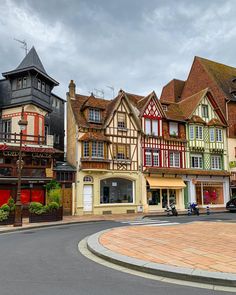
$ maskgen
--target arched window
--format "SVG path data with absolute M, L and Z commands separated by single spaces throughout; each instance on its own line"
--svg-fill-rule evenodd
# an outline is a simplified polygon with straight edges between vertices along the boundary
M 84 176 L 83 181 L 86 182 L 93 182 L 93 177 L 89 176 Z

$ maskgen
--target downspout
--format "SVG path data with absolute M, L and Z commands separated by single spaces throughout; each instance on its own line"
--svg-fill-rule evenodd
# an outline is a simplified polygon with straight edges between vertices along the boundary
M 227 138 L 226 142 L 227 154 L 227 171 L 229 168 L 229 146 L 228 142 L 229 136 L 229 126 L 227 126 Z M 227 123 L 229 122 L 228 119 L 229 119 L 228 110 L 228 104 L 230 101 L 230 99 L 226 99 L 226 117 Z M 230 180 L 230 176 L 229 178 L 229 197 L 231 197 L 231 191 Z M 230 173 L 231 175 L 231 170 Z
M 77 201 L 78 185 L 78 181 L 79 165 L 79 157 L 78 152 L 79 154 L 78 148 L 78 144 L 79 132 L 77 124 L 76 125 L 76 144 L 75 148 L 76 152 L 76 174 L 75 189 L 75 193 L 73 197 L 74 197 L 73 203 L 74 205 L 73 212 L 74 214 L 72 215 L 76 215 Z

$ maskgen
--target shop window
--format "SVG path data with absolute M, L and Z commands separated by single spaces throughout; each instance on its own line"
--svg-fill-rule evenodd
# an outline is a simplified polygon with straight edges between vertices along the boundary
M 174 122 L 170 122 L 169 125 L 169 134 L 172 136 L 178 136 L 178 123 Z
M 91 176 L 84 176 L 83 181 L 86 182 L 93 182 L 93 177 Z
M 224 204 L 224 198 L 223 187 L 223 183 L 205 182 L 197 182 L 196 187 L 196 195 L 197 203 L 200 205 L 206 205 L 210 204 L 215 205 Z
M 203 158 L 201 154 L 193 154 L 191 155 L 190 156 L 190 160 L 191 168 L 195 168 L 202 169 L 203 167 Z
M 170 162 L 170 167 L 180 167 L 180 153 L 178 152 L 170 152 L 169 160 Z
M 133 203 L 133 183 L 131 180 L 120 178 L 111 178 L 107 179 L 101 180 L 100 185 L 100 203 Z
M 156 190 L 149 191 L 147 194 L 148 201 L 148 205 L 155 205 L 155 206 L 160 204 L 160 189 L 156 189 Z
M 216 142 L 222 142 L 223 141 L 222 130 L 223 129 L 220 129 L 216 128 Z
M 210 142 L 214 142 L 215 140 L 215 129 L 214 128 L 210 128 L 209 130 Z
M 126 114 L 124 113 L 118 112 L 117 117 L 118 118 L 117 127 L 120 129 L 125 129 L 126 127 Z
M 201 126 L 195 126 L 196 139 L 201 140 L 203 140 L 203 127 Z
M 202 117 L 207 118 L 208 118 L 208 105 L 202 105 Z
M 217 155 L 212 155 L 211 158 L 211 169 L 216 170 L 220 170 L 222 168 L 221 165 L 222 167 L 221 162 L 221 156 Z

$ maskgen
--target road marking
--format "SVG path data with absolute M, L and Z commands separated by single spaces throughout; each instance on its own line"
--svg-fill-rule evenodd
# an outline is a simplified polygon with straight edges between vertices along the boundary
M 168 226 L 180 224 L 181 223 L 179 223 L 175 222 L 177 223 L 172 223 L 158 224 L 147 224 L 143 226 Z

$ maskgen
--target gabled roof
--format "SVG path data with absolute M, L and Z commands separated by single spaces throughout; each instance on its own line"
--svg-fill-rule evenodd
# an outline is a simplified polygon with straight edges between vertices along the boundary
M 55 85 L 59 85 L 59 83 L 48 75 L 34 47 L 33 46 L 30 50 L 19 65 L 15 70 L 9 71 L 1 74 L 5 77 L 15 74 L 16 74 L 30 70 L 34 70 L 36 71 L 49 80 Z
M 232 94 L 232 90 L 236 89 L 236 82 L 232 81 L 236 78 L 236 68 L 213 61 L 204 58 L 198 57 L 196 55 L 195 59 L 199 61 L 203 66 L 208 73 L 218 86 L 222 89 L 228 99 L 236 100 L 234 96 Z
M 163 101 L 161 100 L 172 102 L 178 102 L 181 96 L 185 83 L 186 82 L 181 80 L 175 79 L 173 79 L 164 86 L 161 93 L 160 100 Z
M 175 121 L 185 121 L 185 116 L 181 107 L 178 103 L 172 103 L 170 102 L 166 103 L 165 101 L 161 101 L 162 104 L 164 105 L 168 105 L 167 111 L 165 111 L 166 117 L 168 119 Z
M 189 119 L 195 110 L 201 100 L 206 94 L 208 90 L 208 88 L 207 88 L 203 90 L 187 98 L 186 98 L 178 103 L 186 119 Z

